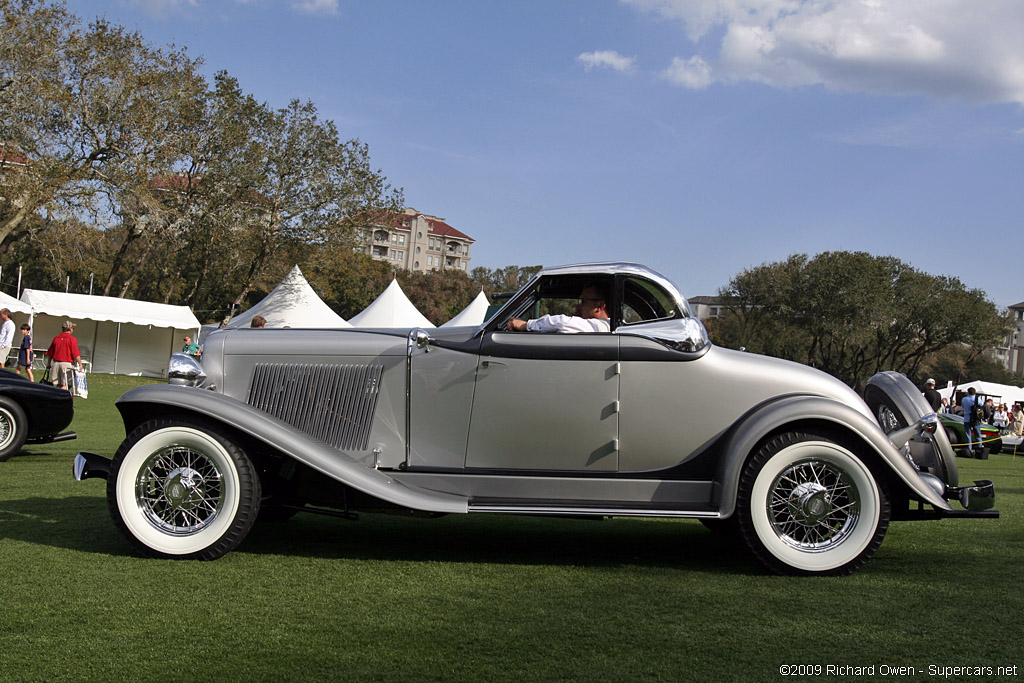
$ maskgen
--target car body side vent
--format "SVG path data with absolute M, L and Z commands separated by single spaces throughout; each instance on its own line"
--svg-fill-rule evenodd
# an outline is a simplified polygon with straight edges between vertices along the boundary
M 336 448 L 344 450 L 365 450 L 369 438 L 384 365 L 372 364 L 348 365 L 322 364 L 260 363 L 255 365 L 248 400 L 249 404 Z

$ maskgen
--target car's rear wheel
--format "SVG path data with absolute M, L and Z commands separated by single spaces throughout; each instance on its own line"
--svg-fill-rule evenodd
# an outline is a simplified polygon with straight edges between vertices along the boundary
M 4 396 L 0 396 L 0 462 L 5 461 L 15 454 L 20 451 L 26 440 L 28 427 L 27 417 L 18 403 Z
M 923 417 L 932 413 L 930 406 L 925 402 L 923 396 L 904 375 L 892 372 L 882 372 L 870 378 L 864 392 L 864 399 L 882 430 L 888 434 L 917 422 Z M 955 452 L 951 444 L 956 442 L 945 429 L 936 429 L 933 436 L 936 449 L 934 461 L 918 465 L 925 471 L 935 475 L 948 485 L 955 487 L 958 483 L 958 471 Z
M 108 505 L 115 524 L 131 543 L 146 555 L 154 557 L 209 560 L 218 558 L 236 547 L 250 530 L 259 512 L 261 493 L 259 477 L 245 452 L 216 424 L 197 419 L 152 419 L 132 431 L 121 445 L 113 460 L 107 482 Z
M 813 434 L 790 432 L 771 439 L 752 457 L 741 476 L 737 509 L 737 520 L 743 538 L 758 559 L 776 573 L 796 575 L 846 575 L 858 569 L 875 553 L 887 532 L 890 510 L 884 481 L 877 479 L 865 462 L 844 445 L 830 439 Z

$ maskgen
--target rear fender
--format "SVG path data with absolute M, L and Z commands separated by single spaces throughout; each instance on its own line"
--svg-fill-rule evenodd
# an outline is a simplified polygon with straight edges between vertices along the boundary
M 385 472 L 364 464 L 348 454 L 310 437 L 305 433 L 245 403 L 215 392 L 188 387 L 156 384 L 136 388 L 123 395 L 116 403 L 128 431 L 150 417 L 172 413 L 193 413 L 221 423 L 262 442 L 284 455 L 366 494 L 405 508 L 442 513 L 464 513 L 468 511 L 468 501 L 465 497 L 432 491 L 395 480 Z
M 798 423 L 831 423 L 836 429 L 850 436 L 878 455 L 878 459 L 918 498 L 942 510 L 951 510 L 949 504 L 923 479 L 905 456 L 897 450 L 877 424 L 862 413 L 851 407 L 832 399 L 807 395 L 785 397 L 757 408 L 734 427 L 723 446 L 723 456 L 720 460 L 713 494 L 723 518 L 731 516 L 735 510 L 739 483 L 746 462 L 761 442 L 771 434 L 784 430 L 788 424 L 795 429 L 806 429 Z

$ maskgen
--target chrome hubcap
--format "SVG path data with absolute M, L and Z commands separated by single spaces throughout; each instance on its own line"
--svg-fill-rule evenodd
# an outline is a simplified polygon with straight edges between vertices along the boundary
M 0 448 L 8 447 L 9 442 L 13 439 L 14 431 L 14 422 L 12 417 L 4 410 L 0 410 Z
M 136 501 L 148 522 L 161 531 L 176 535 L 189 535 L 200 531 L 210 525 L 217 516 L 224 502 L 224 490 L 221 473 L 212 459 L 203 453 L 183 445 L 173 445 L 162 449 L 151 455 L 140 469 L 136 482 Z
M 822 552 L 842 543 L 854 530 L 860 515 L 861 504 L 856 488 L 842 469 L 829 462 L 818 460 L 802 460 L 783 470 L 771 485 L 767 506 L 768 517 L 774 531 L 783 542 L 802 551 Z
M 794 520 L 804 526 L 813 526 L 820 523 L 822 519 L 826 518 L 831 509 L 830 501 L 827 488 L 816 482 L 805 482 L 794 488 L 789 497 L 789 511 Z
M 900 428 L 900 424 L 898 419 L 891 409 L 887 406 L 883 404 L 877 408 L 877 416 L 878 422 L 884 432 L 888 434 Z

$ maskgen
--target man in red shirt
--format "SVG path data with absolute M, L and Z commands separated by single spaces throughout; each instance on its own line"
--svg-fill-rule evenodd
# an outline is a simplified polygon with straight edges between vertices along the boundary
M 48 367 L 52 366 L 56 374 L 59 387 L 63 389 L 68 389 L 71 370 L 73 364 L 79 368 L 81 367 L 81 358 L 77 339 L 71 334 L 75 324 L 70 321 L 65 321 L 62 325 L 62 333 L 53 339 L 46 353 Z

